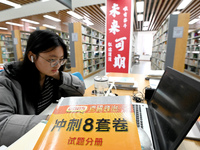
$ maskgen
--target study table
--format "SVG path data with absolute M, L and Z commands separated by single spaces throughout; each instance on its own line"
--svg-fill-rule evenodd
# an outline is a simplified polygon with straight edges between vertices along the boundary
M 116 73 L 110 73 L 106 76 L 119 77 L 133 77 L 136 82 L 137 80 L 138 84 L 138 90 L 136 91 L 130 90 L 126 90 L 112 89 L 112 93 L 115 93 L 119 95 L 120 96 L 128 95 L 132 96 L 134 91 L 135 92 L 139 91 L 143 93 L 144 93 L 144 88 L 148 86 L 149 86 L 149 81 L 144 79 L 146 76 L 142 74 L 134 74 Z M 28 131 L 33 133 L 29 134 L 26 138 L 26 134 L 20 139 L 11 145 L 8 149 L 8 150 L 12 150 L 20 148 L 20 150 L 23 150 L 23 148 L 24 147 L 20 147 L 21 144 L 24 143 L 22 144 L 28 143 L 29 147 L 34 147 L 35 144 L 44 127 L 44 125 L 41 125 L 41 127 L 38 127 L 37 132 L 39 133 L 33 137 L 30 135 L 34 133 L 34 131 Z M 200 141 L 196 140 L 187 139 L 185 138 L 179 146 L 177 150 L 199 150 L 200 148 Z M 86 89 L 84 96 L 94 96 L 95 98 L 95 95 L 92 95 L 92 90 L 94 90 L 94 85 L 93 85 Z M 42 113 L 45 114 L 49 114 L 54 111 L 52 110 L 55 108 L 56 104 L 50 106 Z M 26 148 L 24 150 L 28 150 L 27 147 L 23 146 Z M 32 141 L 32 146 L 31 144 Z

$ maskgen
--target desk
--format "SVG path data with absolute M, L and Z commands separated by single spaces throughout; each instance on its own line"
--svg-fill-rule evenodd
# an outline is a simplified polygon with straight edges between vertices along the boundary
M 146 86 L 149 86 L 149 81 L 145 80 L 145 78 L 146 76 L 142 74 L 132 74 L 116 73 L 110 73 L 106 76 L 110 77 L 108 76 L 117 77 L 133 77 L 136 82 L 137 80 L 138 84 L 138 91 L 144 92 L 143 91 Z M 129 95 L 133 95 L 133 91 L 131 90 L 118 90 L 112 89 L 112 93 L 116 93 L 120 96 Z M 90 86 L 90 87 L 86 89 L 84 96 L 96 96 L 91 94 L 92 90 L 94 90 L 94 85 Z
M 140 74 L 132 74 L 116 73 L 110 73 L 106 76 L 121 77 L 133 77 L 136 82 L 137 80 L 138 84 L 138 91 L 139 91 L 143 92 L 145 87 L 149 86 L 149 81 L 147 80 L 145 80 L 146 75 Z M 200 148 L 200 141 L 188 139 L 184 139 L 182 143 L 181 143 L 177 149 L 178 150 L 199 150 Z M 133 91 L 131 90 L 118 90 L 112 89 L 112 93 L 116 93 L 120 96 L 127 95 L 133 95 Z M 92 90 L 94 90 L 94 85 L 90 86 L 90 87 L 86 89 L 84 97 L 85 96 L 94 96 L 96 95 L 91 95 Z
M 111 73 L 107 75 L 109 76 L 120 77 L 133 77 L 136 82 L 137 80 L 138 84 L 138 91 L 144 92 L 143 91 L 143 89 L 150 84 L 148 80 L 145 80 L 145 75 L 139 74 L 131 74 L 115 73 Z M 38 136 L 38 134 L 34 140 L 34 137 L 31 138 L 32 139 L 25 138 L 26 136 L 25 134 L 24 136 L 14 143 L 7 149 L 9 150 L 13 150 L 17 149 L 24 150 L 30 150 L 25 146 L 27 142 L 28 146 L 29 144 L 29 147 L 34 147 L 35 144 L 37 140 Z M 178 148 L 178 150 L 199 150 L 200 148 L 200 141 L 192 140 L 188 139 L 184 139 L 183 141 Z M 113 89 L 112 91 L 113 93 L 117 93 L 119 96 L 128 95 L 133 95 L 133 91 L 131 90 L 117 90 Z M 84 96 L 96 96 L 91 94 L 92 90 L 94 90 L 94 85 L 93 85 L 86 89 Z M 46 112 L 49 114 L 50 111 L 51 113 L 53 108 L 54 110 L 55 104 L 53 107 L 51 106 L 48 108 L 52 110 L 47 110 L 43 111 Z M 39 133 L 41 133 L 44 127 L 42 124 L 42 126 L 39 130 L 38 128 L 37 131 Z M 30 138 L 30 133 L 32 131 L 30 131 L 27 133 Z M 20 143 L 24 143 L 24 147 L 22 144 L 18 144 Z M 37 128 L 36 126 L 35 130 Z M 18 146 L 21 145 L 20 147 Z M 31 150 L 31 148 L 29 149 Z M 23 139 L 23 142 L 22 141 Z

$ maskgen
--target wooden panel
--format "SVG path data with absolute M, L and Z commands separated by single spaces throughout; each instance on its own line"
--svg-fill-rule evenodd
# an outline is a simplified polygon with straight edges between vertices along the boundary
M 23 54 L 21 48 L 21 38 L 20 31 L 18 30 L 14 30 L 14 34 L 16 39 L 17 37 L 17 41 L 18 45 L 17 43 L 16 48 L 17 58 L 18 60 L 22 58 L 23 58 Z
M 2 54 L 1 45 L 0 48 L 0 63 L 3 63 Z
M 83 61 L 82 46 L 82 34 L 81 27 L 81 23 L 74 23 L 74 33 L 78 33 L 78 41 L 76 41 L 74 42 L 75 56 L 76 60 L 75 61 L 76 65 L 75 63 L 76 69 L 72 68 L 71 67 L 71 71 L 72 73 L 77 71 L 81 73 L 84 78 L 83 71 Z
M 177 25 L 178 27 L 182 27 L 184 28 L 183 37 L 181 38 L 177 38 L 176 41 L 175 51 L 174 58 L 174 62 L 173 67 L 176 71 L 177 70 L 181 72 L 185 72 L 184 71 L 185 55 L 182 55 L 186 53 L 186 51 L 188 35 L 189 24 L 188 24 L 190 16 L 190 14 L 188 13 L 182 13 L 178 15 L 178 20 Z

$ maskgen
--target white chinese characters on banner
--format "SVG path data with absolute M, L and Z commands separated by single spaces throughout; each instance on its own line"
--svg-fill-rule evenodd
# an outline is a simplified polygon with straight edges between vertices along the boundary
M 110 61 L 112 61 L 112 43 L 110 42 L 108 42 L 108 61 L 112 62 Z
M 113 20 L 110 30 L 109 28 L 110 33 L 113 33 L 115 36 L 116 32 L 118 32 L 121 30 L 117 29 L 121 27 L 118 25 L 118 21 L 114 20 Z
M 117 20 L 113 19 L 118 16 L 116 15 L 120 15 L 120 8 L 118 4 L 114 3 L 113 2 L 112 8 L 109 12 L 109 16 L 112 16 L 113 18 L 112 23 L 109 29 L 108 29 L 110 34 L 111 32 L 114 36 L 115 35 L 119 32 L 120 32 L 120 27 L 118 21 L 121 21 L 118 19 L 119 20 L 115 19 Z M 121 54 L 116 54 L 118 55 L 114 57 L 114 62 L 113 66 L 116 68 L 117 66 L 120 70 L 120 68 L 126 68 L 126 62 L 125 64 L 126 57 L 121 56 Z M 124 50 L 124 46 L 125 42 L 127 39 L 127 37 L 123 36 L 125 37 L 117 38 L 115 40 L 115 47 L 117 50 L 118 51 L 122 51 Z M 126 5 L 123 9 L 124 12 L 123 15 L 124 18 L 122 19 L 123 23 L 123 28 L 127 29 L 127 25 L 128 19 L 127 20 L 128 12 L 128 8 Z M 111 62 L 112 60 L 112 55 L 113 47 L 112 42 L 108 42 L 108 61 Z
M 128 20 L 127 19 L 127 15 L 128 7 L 126 6 L 123 8 L 124 12 L 123 16 L 125 17 L 123 21 L 124 23 L 123 27 L 126 28 L 127 26 L 127 24 L 126 24 Z
M 125 37 L 121 37 L 123 38 L 115 39 L 115 42 L 119 42 L 114 46 L 117 48 L 121 48 L 117 50 L 119 51 L 123 51 L 124 49 L 124 40 L 128 39 Z
M 117 55 L 119 56 L 114 58 L 115 62 L 113 66 L 116 67 L 122 68 L 120 67 L 125 68 L 125 62 L 126 58 L 125 57 L 121 57 L 121 55 L 119 54 Z
M 121 8 L 117 6 L 119 5 L 114 3 L 112 7 L 112 10 L 111 10 L 109 15 L 112 15 L 115 19 L 116 15 L 120 15 L 120 12 L 118 10 Z

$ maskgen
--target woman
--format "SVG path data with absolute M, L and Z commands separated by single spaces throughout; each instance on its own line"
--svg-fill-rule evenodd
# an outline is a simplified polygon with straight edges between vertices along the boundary
M 83 82 L 76 77 L 64 72 L 62 72 L 67 58 L 67 51 L 66 46 L 61 38 L 57 35 L 52 32 L 48 31 L 37 30 L 31 34 L 28 41 L 25 55 L 23 61 L 10 63 L 4 65 L 4 71 L 0 75 L 0 145 L 4 145 L 8 146 L 24 134 L 42 120 L 47 119 L 47 115 L 39 115 L 43 110 L 49 106 L 52 102 L 56 102 L 60 97 L 75 96 L 83 96 L 85 90 L 85 86 Z

